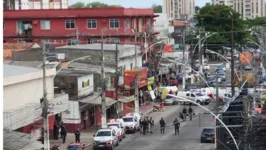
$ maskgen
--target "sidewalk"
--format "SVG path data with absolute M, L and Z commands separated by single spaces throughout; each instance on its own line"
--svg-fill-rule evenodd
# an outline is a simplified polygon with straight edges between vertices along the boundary
M 94 127 L 96 128 L 92 128 L 82 131 L 81 132 L 81 138 L 80 136 L 81 143 L 85 143 L 87 145 L 92 145 L 93 139 L 93 134 L 94 136 L 98 128 Z M 60 149 L 66 149 L 69 143 L 75 142 L 75 137 L 74 133 L 68 133 L 67 135 L 65 144 L 62 143 L 62 139 L 56 140 L 51 139 L 50 142 L 50 147 L 52 147 L 54 145 L 60 145 Z M 152 103 L 148 103 L 147 105 L 140 106 L 140 112 L 145 113 L 143 114 L 148 114 L 152 112 L 153 111 L 153 107 Z
M 92 144 L 93 139 L 93 135 L 96 133 L 97 129 L 98 128 L 90 128 L 90 129 L 82 131 L 81 130 L 81 135 L 80 137 L 81 143 L 85 143 L 87 145 L 92 145 L 93 143 Z M 60 149 L 67 149 L 68 144 L 73 143 L 71 142 L 75 142 L 75 137 L 74 133 L 68 133 L 67 135 L 65 144 L 63 144 L 62 139 L 56 140 L 50 140 L 50 147 L 52 147 L 54 145 L 60 145 Z

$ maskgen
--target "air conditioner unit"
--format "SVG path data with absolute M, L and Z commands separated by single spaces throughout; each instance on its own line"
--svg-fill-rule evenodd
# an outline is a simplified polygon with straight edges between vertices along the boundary
M 102 19 L 102 24 L 107 24 L 105 23 L 107 22 L 105 18 L 103 21 Z

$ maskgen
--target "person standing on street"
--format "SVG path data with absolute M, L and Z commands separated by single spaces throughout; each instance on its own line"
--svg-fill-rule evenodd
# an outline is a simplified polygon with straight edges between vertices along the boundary
M 61 134 L 60 132 L 61 136 L 61 137 L 63 141 L 64 144 L 66 139 L 67 133 L 67 131 L 65 127 L 64 126 L 63 124 L 61 127 Z
M 159 123 L 160 123 L 160 128 L 161 134 L 164 134 L 166 124 L 163 118 L 164 117 L 162 117 Z
M 173 124 L 175 128 L 175 135 L 178 133 L 179 136 L 179 132 L 180 124 L 177 118 L 176 117 L 173 123 Z
M 80 134 L 81 136 L 79 129 L 79 127 L 74 134 L 75 134 L 75 139 L 76 143 L 80 143 Z
M 140 129 L 140 133 L 144 132 L 143 131 L 143 124 L 142 117 L 139 121 Z
M 189 113 L 190 121 L 192 121 L 193 111 L 192 107 L 190 105 L 188 111 Z
M 144 118 L 143 123 L 143 135 L 145 135 L 147 130 L 147 126 L 148 122 L 147 122 L 146 118 Z
M 153 133 L 153 130 L 152 132 L 154 125 L 154 121 L 151 116 L 149 121 L 150 127 L 150 133 Z

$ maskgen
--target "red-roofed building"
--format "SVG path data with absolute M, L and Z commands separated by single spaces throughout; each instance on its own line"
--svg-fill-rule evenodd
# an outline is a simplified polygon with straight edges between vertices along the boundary
M 136 28 L 140 35 L 144 35 L 144 32 L 153 34 L 153 19 L 155 16 L 152 8 L 143 9 L 117 7 L 115 8 L 84 8 L 72 9 L 28 10 L 10 10 L 4 11 L 4 42 L 24 41 L 29 42 L 39 42 L 42 40 L 50 41 L 54 46 L 59 45 L 59 46 L 72 44 L 73 40 L 78 38 L 81 44 L 96 43 L 101 37 L 101 30 L 104 29 L 104 38 L 110 38 L 109 43 L 119 42 L 123 44 L 134 44 L 134 36 L 132 29 Z M 144 41 L 144 36 L 140 36 L 139 41 Z

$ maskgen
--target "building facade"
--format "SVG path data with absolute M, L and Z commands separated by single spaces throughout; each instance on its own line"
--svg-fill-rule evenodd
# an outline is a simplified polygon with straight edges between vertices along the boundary
M 3 68 L 4 76 L 4 83 L 3 87 L 4 99 L 4 122 L 3 122 L 5 130 L 18 130 L 27 133 L 35 132 L 37 130 L 41 129 L 42 125 L 42 119 L 41 115 L 42 111 L 42 108 L 40 103 L 43 96 L 43 84 L 42 86 L 43 79 L 43 75 L 42 70 L 35 68 L 25 67 L 12 65 L 8 65 L 4 64 L 4 70 Z M 50 106 L 49 111 L 49 126 L 51 130 L 55 119 L 55 116 L 63 111 L 67 110 L 68 95 L 63 93 L 54 93 L 54 89 L 53 78 L 56 73 L 56 68 L 46 69 L 47 94 L 47 98 L 49 102 Z
M 133 29 L 136 29 L 139 34 L 138 42 L 144 42 L 144 32 L 150 34 L 154 34 L 153 29 L 153 19 L 155 16 L 153 13 L 153 9 L 144 9 L 124 8 L 120 7 L 118 8 L 96 8 L 68 9 L 38 10 L 18 10 L 14 11 L 10 10 L 4 11 L 4 42 L 16 42 L 20 41 L 27 42 L 35 42 L 48 41 L 54 46 L 71 45 L 79 43 L 80 44 L 96 43 L 100 41 L 102 35 L 104 36 L 105 42 L 127 44 L 135 44 Z
M 41 9 L 67 9 L 68 7 L 68 0 L 4 0 L 4 10 L 24 10 Z
M 169 18 L 174 19 L 188 19 L 192 18 L 195 13 L 195 0 L 164 0 L 163 3 L 163 13 L 166 13 Z
M 221 5 L 225 5 L 229 6 L 237 12 L 240 13 L 243 19 L 252 19 L 257 17 L 261 17 L 265 16 L 265 0 L 212 0 L 212 2 L 215 6 L 217 4 Z

